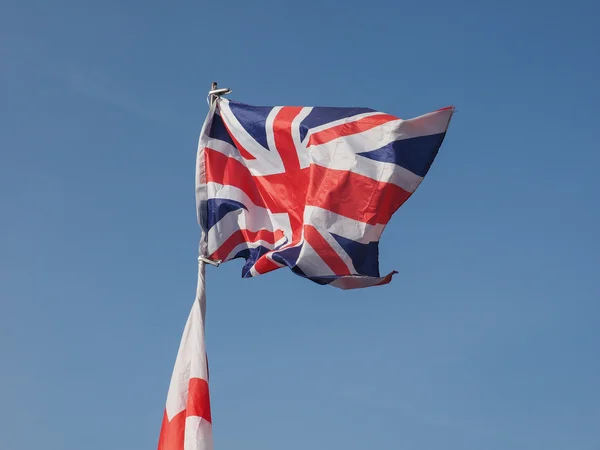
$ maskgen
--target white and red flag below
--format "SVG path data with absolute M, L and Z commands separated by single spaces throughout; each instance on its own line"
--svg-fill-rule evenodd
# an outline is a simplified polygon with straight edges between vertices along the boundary
M 201 260 L 218 263 L 240 258 L 246 261 L 241 271 L 244 278 L 253 277 L 286 267 L 298 275 L 319 284 L 345 289 L 365 288 L 389 283 L 394 272 L 382 275 L 379 270 L 379 240 L 392 215 L 416 190 L 427 174 L 444 140 L 454 109 L 447 107 L 407 120 L 367 108 L 253 106 L 218 98 L 212 104 L 201 132 L 197 154 L 196 183 L 197 214 L 202 233 L 200 245 Z M 158 446 L 159 450 L 213 450 L 208 380 L 208 371 L 204 339 L 204 262 L 200 261 L 197 295 L 182 338 L 171 382 Z
M 204 337 L 205 329 L 204 324 L 206 304 L 205 291 L 205 269 L 204 262 L 199 262 L 197 294 L 187 321 L 181 341 L 174 368 L 168 393 L 158 445 L 158 450 L 213 450 L 210 400 L 208 382 L 208 368 Z

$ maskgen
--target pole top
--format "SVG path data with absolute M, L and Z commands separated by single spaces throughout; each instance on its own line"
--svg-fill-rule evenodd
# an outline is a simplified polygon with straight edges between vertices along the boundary
M 211 107 L 217 99 L 223 95 L 226 95 L 232 92 L 232 90 L 228 88 L 218 88 L 217 82 L 212 81 L 214 82 L 211 83 L 211 88 L 208 94 L 208 98 L 207 99 L 209 103 Z

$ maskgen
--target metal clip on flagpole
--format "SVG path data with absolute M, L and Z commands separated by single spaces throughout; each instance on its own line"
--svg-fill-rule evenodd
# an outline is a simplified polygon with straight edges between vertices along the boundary
M 228 88 L 218 88 L 217 86 L 217 82 L 212 82 L 211 89 L 208 94 L 208 96 L 207 100 L 210 106 L 212 106 L 217 99 L 223 95 L 226 95 L 232 92 L 232 90 Z
M 198 259 L 198 261 L 206 263 L 211 265 L 217 267 L 221 264 L 222 261 L 220 260 L 214 261 L 207 258 L 203 256 L 199 256 Z

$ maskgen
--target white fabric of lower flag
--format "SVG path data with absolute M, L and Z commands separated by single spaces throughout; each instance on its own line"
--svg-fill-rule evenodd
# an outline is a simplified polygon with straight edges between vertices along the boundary
M 205 315 L 206 307 L 205 284 L 205 263 L 199 260 L 197 294 L 184 329 L 174 368 L 168 393 L 158 446 L 158 450 L 213 450 L 212 424 L 208 383 L 208 368 L 205 345 Z

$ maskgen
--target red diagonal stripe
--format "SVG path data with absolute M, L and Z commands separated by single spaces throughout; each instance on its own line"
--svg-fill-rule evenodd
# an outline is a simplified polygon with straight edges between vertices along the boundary
M 319 207 L 352 219 L 370 224 L 387 224 L 393 213 L 409 198 L 411 194 L 394 184 L 390 183 L 380 182 L 371 178 L 344 170 L 330 169 L 314 164 L 310 166 L 310 180 L 307 198 L 307 205 Z
M 253 232 L 245 229 L 241 229 L 233 233 L 211 256 L 210 258 L 224 260 L 234 248 L 238 245 L 245 242 L 255 242 L 259 240 L 265 241 L 271 244 L 273 244 L 283 237 L 283 233 L 280 229 L 273 232 L 263 229 Z
M 273 261 L 266 256 L 269 254 L 265 254 L 258 259 L 254 265 L 254 269 L 260 274 L 264 274 L 269 272 L 280 268 L 281 266 Z
M 205 147 L 206 177 L 208 182 L 213 182 L 225 185 L 231 185 L 240 189 L 248 196 L 255 205 L 264 207 L 264 203 L 256 187 L 255 181 L 247 167 L 237 160 L 229 157 L 215 150 Z
M 349 275 L 351 274 L 346 264 L 343 260 L 331 246 L 323 237 L 316 228 L 311 225 L 304 225 L 304 238 L 332 271 L 337 275 Z
M 398 120 L 397 117 L 387 114 L 378 114 L 354 121 L 338 125 L 315 133 L 310 136 L 307 146 L 318 145 L 326 143 L 340 137 L 347 136 L 369 130 L 376 127 L 391 121 Z

